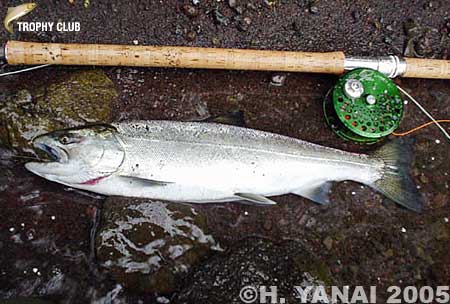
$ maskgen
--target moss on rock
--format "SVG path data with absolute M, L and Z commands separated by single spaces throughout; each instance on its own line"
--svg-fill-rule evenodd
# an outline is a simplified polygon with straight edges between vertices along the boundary
M 0 102 L 0 142 L 11 147 L 26 150 L 31 147 L 31 140 L 37 135 L 56 129 L 78 126 L 88 123 L 109 121 L 111 114 L 110 102 L 118 96 L 113 83 L 101 70 L 89 70 L 76 72 L 64 80 L 45 86 L 29 90 L 24 89 L 5 96 Z

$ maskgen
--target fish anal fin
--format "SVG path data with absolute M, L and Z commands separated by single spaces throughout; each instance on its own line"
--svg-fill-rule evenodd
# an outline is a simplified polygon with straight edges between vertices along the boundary
M 330 202 L 329 193 L 331 189 L 333 183 L 329 181 L 323 181 L 325 182 L 321 182 L 307 185 L 297 190 L 293 191 L 291 191 L 291 193 L 307 198 L 317 203 L 322 204 L 329 204 Z
M 120 178 L 124 181 L 128 183 L 134 184 L 138 186 L 146 187 L 155 186 L 165 186 L 169 184 L 172 184 L 172 182 L 163 181 L 148 179 L 138 177 L 130 176 L 125 176 L 121 175 Z
M 274 205 L 278 204 L 274 201 L 264 196 L 256 194 L 248 193 L 235 193 L 235 196 L 239 197 L 244 200 L 248 202 L 249 202 L 262 205 Z

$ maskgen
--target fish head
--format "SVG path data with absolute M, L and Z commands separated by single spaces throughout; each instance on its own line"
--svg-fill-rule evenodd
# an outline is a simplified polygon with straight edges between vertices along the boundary
M 26 3 L 26 10 L 30 11 L 37 7 L 37 3 Z
M 117 131 L 113 126 L 107 125 L 96 125 L 55 131 L 36 137 L 33 141 L 33 146 L 43 151 L 50 157 L 51 161 L 37 162 L 29 162 L 24 165 L 30 171 L 49 180 L 76 187 L 83 184 L 92 185 L 117 171 L 124 160 L 125 154 L 122 144 L 117 135 Z

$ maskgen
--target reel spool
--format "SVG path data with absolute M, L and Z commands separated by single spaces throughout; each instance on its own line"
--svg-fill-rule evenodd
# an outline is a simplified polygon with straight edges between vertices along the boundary
M 403 100 L 395 83 L 389 78 L 380 72 L 370 69 L 356 69 L 349 72 L 340 78 L 334 88 L 328 92 L 323 105 L 326 122 L 337 135 L 344 139 L 364 144 L 373 144 L 378 142 L 390 134 L 399 126 L 403 113 Z

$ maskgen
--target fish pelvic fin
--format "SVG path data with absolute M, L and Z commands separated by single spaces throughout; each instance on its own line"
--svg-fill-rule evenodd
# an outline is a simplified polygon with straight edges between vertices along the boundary
M 420 213 L 423 208 L 423 200 L 421 195 L 417 189 L 416 185 L 410 172 L 410 168 L 412 161 L 412 140 L 402 139 L 397 139 L 386 144 L 374 152 L 371 156 L 383 161 L 384 165 L 381 172 L 382 174 L 381 178 L 377 180 L 370 186 L 385 195 L 389 198 L 407 209 Z
M 267 206 L 274 205 L 278 204 L 276 202 L 264 196 L 256 194 L 248 193 L 235 193 L 235 197 L 236 196 L 244 200 L 244 201 L 249 202 L 260 205 L 265 205 Z
M 310 184 L 306 186 L 291 192 L 292 193 L 309 199 L 317 203 L 324 205 L 329 204 L 330 202 L 329 194 L 333 183 L 330 181 L 321 181 L 319 182 Z

